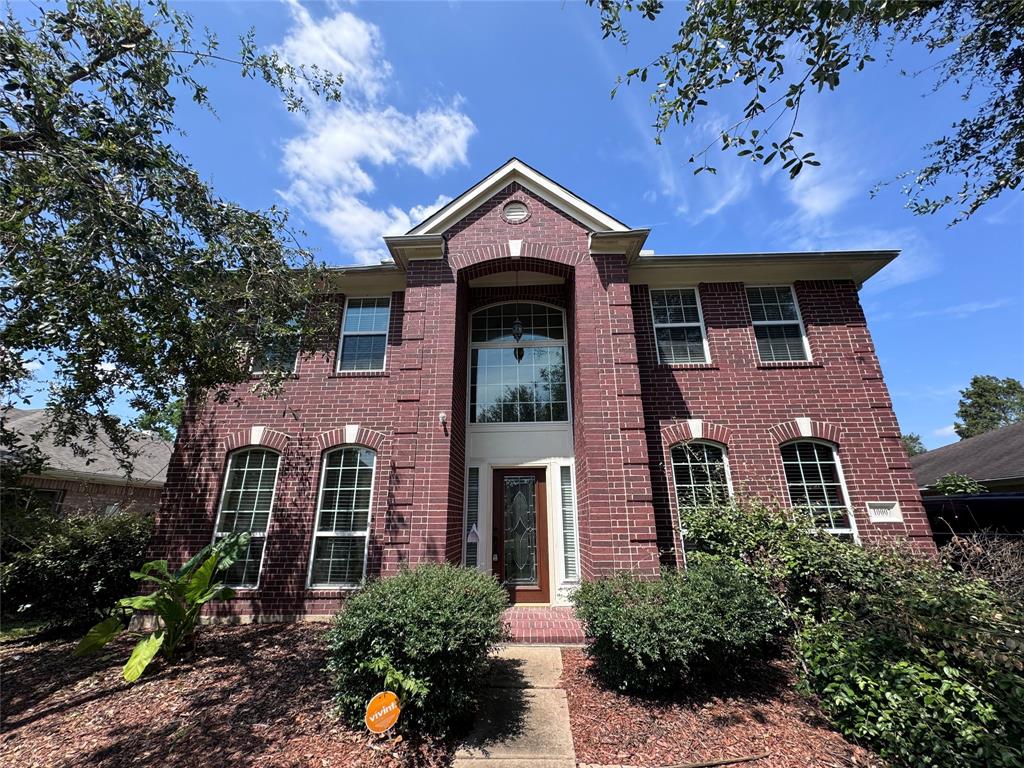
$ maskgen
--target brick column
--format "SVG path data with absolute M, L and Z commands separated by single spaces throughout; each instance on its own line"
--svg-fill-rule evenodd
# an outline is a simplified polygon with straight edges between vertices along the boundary
M 574 428 L 582 569 L 586 579 L 617 570 L 629 570 L 645 576 L 656 576 L 659 568 L 655 524 L 628 273 L 625 256 L 599 255 L 578 265 L 575 270 L 574 409 Z
M 450 530 L 452 517 L 461 525 L 461 477 L 454 482 L 449 474 L 461 466 L 461 461 L 451 462 L 451 438 L 453 414 L 456 406 L 455 354 L 458 311 L 456 280 L 447 262 L 438 259 L 410 262 L 407 273 L 401 357 L 395 361 L 400 381 L 395 391 L 394 471 L 391 481 L 391 518 L 385 533 L 386 543 L 399 557 L 394 561 L 384 563 L 384 572 L 391 573 L 404 561 L 413 564 L 450 559 L 451 541 L 460 535 Z M 440 412 L 445 412 L 448 421 L 447 428 L 438 421 Z

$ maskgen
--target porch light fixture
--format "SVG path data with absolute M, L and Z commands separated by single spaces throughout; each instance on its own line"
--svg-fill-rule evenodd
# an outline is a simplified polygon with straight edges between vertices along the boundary
M 523 335 L 524 331 L 523 324 L 518 317 L 512 322 L 512 335 L 516 342 L 520 341 Z

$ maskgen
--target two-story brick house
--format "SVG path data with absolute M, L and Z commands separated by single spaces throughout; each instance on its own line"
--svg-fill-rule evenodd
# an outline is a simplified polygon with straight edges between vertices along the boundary
M 170 467 L 157 528 L 160 553 L 177 561 L 227 531 L 249 530 L 255 535 L 247 558 L 235 566 L 231 578 L 243 588 L 228 610 L 244 615 L 307 616 L 332 612 L 362 579 L 394 573 L 402 564 L 447 560 L 494 571 L 519 603 L 560 604 L 577 581 L 622 568 L 651 576 L 680 552 L 679 507 L 742 492 L 801 508 L 809 523 L 863 541 L 896 536 L 930 547 L 929 529 L 858 298 L 858 287 L 898 255 L 893 251 L 731 254 L 664 256 L 641 250 L 650 231 L 630 228 L 514 158 L 405 235 L 384 238 L 394 263 L 334 270 L 339 329 L 331 350 L 301 350 L 281 398 L 260 400 L 241 387 L 232 403 L 189 408 Z

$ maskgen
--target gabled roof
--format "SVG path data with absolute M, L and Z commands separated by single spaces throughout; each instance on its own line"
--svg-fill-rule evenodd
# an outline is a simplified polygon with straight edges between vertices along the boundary
M 130 447 L 139 453 L 133 463 L 133 477 L 129 480 L 125 475 L 102 432 L 88 457 L 76 455 L 70 447 L 56 445 L 49 436 L 43 436 L 38 445 L 46 459 L 47 467 L 39 476 L 78 479 L 99 483 L 158 487 L 163 485 L 166 479 L 167 468 L 173 447 L 172 443 L 150 433 L 136 432 L 130 442 Z M 27 409 L 10 408 L 3 413 L 7 425 L 20 434 L 27 443 L 32 435 L 44 429 L 48 421 L 45 409 Z
M 928 487 L 947 474 L 955 472 L 966 475 L 979 482 L 1024 478 L 1024 422 L 994 430 L 912 457 L 911 463 L 920 487 Z
M 629 227 L 546 176 L 517 158 L 514 157 L 409 231 L 406 236 L 441 234 L 510 184 L 516 182 L 537 196 L 576 219 L 593 232 L 629 232 Z

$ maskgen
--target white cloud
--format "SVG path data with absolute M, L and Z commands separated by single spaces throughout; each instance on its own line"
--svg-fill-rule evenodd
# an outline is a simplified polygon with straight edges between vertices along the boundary
M 913 311 L 906 315 L 911 318 L 946 316 L 961 319 L 980 312 L 1011 306 L 1013 302 L 1009 297 L 990 301 L 974 301 L 946 307 Z
M 952 424 L 932 431 L 932 436 L 937 437 L 951 437 L 956 435 L 955 428 Z
M 326 228 L 340 248 L 360 263 L 373 263 L 387 255 L 380 236 L 405 232 L 449 200 L 445 197 L 406 209 L 392 205 L 377 207 L 366 198 L 376 190 L 375 173 L 380 167 L 411 168 L 431 175 L 468 162 L 468 144 L 477 127 L 463 111 L 463 101 L 457 94 L 447 104 L 435 104 L 410 114 L 384 102 L 393 69 L 385 57 L 379 28 L 343 9 L 323 19 L 316 19 L 295 0 L 290 2 L 293 25 L 278 49 L 291 63 L 313 64 L 341 73 L 345 79 L 342 102 L 324 105 L 310 98 L 311 112 L 299 118 L 303 132 L 284 143 L 282 166 L 291 183 L 281 193 L 286 201 Z

